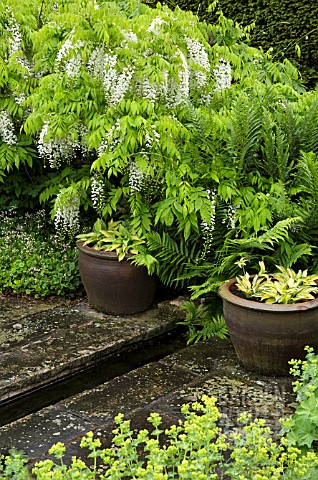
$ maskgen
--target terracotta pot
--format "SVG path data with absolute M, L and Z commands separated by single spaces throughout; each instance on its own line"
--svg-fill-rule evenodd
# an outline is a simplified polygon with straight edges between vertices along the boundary
M 225 321 L 238 358 L 246 368 L 263 374 L 278 375 L 287 375 L 290 367 L 288 361 L 292 359 L 301 359 L 305 357 L 304 347 L 308 345 L 318 347 L 318 299 L 295 304 L 267 304 L 244 299 L 235 295 L 230 291 L 236 283 L 236 279 L 232 279 L 220 287 L 219 293 L 223 300 L 223 306 Z
M 116 253 L 110 252 L 99 251 L 87 246 L 83 246 L 83 242 L 78 241 L 77 244 L 80 274 L 91 306 L 106 313 L 119 315 L 122 314 L 134 314 L 147 310 L 151 305 L 153 301 L 156 288 L 156 277 L 148 275 L 146 268 L 133 266 L 128 259 L 118 261 Z

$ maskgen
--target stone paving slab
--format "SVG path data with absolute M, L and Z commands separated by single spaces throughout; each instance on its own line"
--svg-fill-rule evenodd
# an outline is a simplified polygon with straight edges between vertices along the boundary
M 190 403 L 201 399 L 203 394 L 217 399 L 217 405 L 221 414 L 219 425 L 225 433 L 229 433 L 239 428 L 240 424 L 237 419 L 242 413 L 247 412 L 251 414 L 253 419 L 258 418 L 266 419 L 266 423 L 276 435 L 280 432 L 281 425 L 278 419 L 291 415 L 293 411 L 291 404 L 292 398 L 289 392 L 283 393 L 274 389 L 259 386 L 253 382 L 245 382 L 236 377 L 228 375 L 218 375 L 208 374 L 203 380 L 202 376 L 198 381 L 184 387 L 153 402 L 147 407 L 159 413 L 168 413 L 171 415 L 178 415 L 181 407 L 184 403 Z
M 198 400 L 205 394 L 216 397 L 221 416 L 219 424 L 227 433 L 239 428 L 237 418 L 241 413 L 248 411 L 255 417 L 264 418 L 276 435 L 280 429 L 279 418 L 292 414 L 294 397 L 291 393 L 292 378 L 275 378 L 256 375 L 247 371 L 239 364 L 231 342 L 215 338 L 182 349 L 153 362 L 116 377 L 96 387 L 45 408 L 0 428 L 0 454 L 13 447 L 25 450 L 33 462 L 47 457 L 47 451 L 52 444 L 62 440 L 67 446 L 66 460 L 74 454 L 85 459 L 85 452 L 78 447 L 82 436 L 90 430 L 101 438 L 103 446 L 110 446 L 114 427 L 113 418 L 120 412 L 131 420 L 133 428 L 151 428 L 147 421 L 150 412 L 156 411 L 162 416 L 164 429 L 175 423 L 182 417 L 180 410 L 182 404 Z M 63 377 L 94 364 L 102 359 L 120 358 L 125 364 L 126 353 L 136 345 L 141 347 L 144 341 L 174 330 L 179 317 L 180 299 L 169 302 L 142 314 L 126 317 L 104 315 L 90 308 L 86 302 L 63 304 L 39 302 L 38 310 L 33 302 L 23 304 L 12 300 L 0 303 L 0 402 Z
M 34 306 L 26 308 L 24 317 L 21 308 L 16 306 L 13 300 L 11 321 L 0 322 L 0 403 L 19 394 L 23 393 L 69 375 L 83 368 L 87 368 L 97 362 L 130 348 L 139 342 L 157 337 L 163 333 L 171 331 L 176 328 L 176 318 L 162 316 L 158 308 L 140 314 L 129 316 L 112 316 L 103 314 L 89 307 L 85 301 L 66 306 L 40 304 L 38 313 Z M 3 319 L 10 318 L 9 300 L 2 308 Z M 13 312 L 19 312 L 16 317 Z
M 60 442 L 67 443 L 71 440 L 76 438 L 88 431 L 96 429 L 97 426 L 76 415 L 60 406 L 52 406 L 41 410 L 12 423 L 7 427 L 1 427 L 0 432 L 0 452 L 2 453 L 7 451 L 14 446 L 14 447 L 27 453 L 31 460 L 40 457 L 45 452 L 55 443 Z
M 58 306 L 63 305 L 68 306 L 73 302 L 66 300 L 38 300 L 26 299 L 14 296 L 9 297 L 0 295 L 0 325 L 6 323 L 6 324 L 18 322 L 21 319 L 31 315 L 45 311 L 48 311 L 58 307 Z
M 275 386 L 282 389 L 282 391 L 291 391 L 293 378 L 291 376 L 283 377 L 273 377 L 262 375 L 246 370 L 239 362 L 232 343 L 230 339 L 222 340 L 216 337 L 210 340 L 200 342 L 172 354 L 166 356 L 160 361 L 166 364 L 178 365 L 191 371 L 201 375 L 211 372 L 221 372 L 226 375 L 235 376 L 243 380 L 256 383 L 261 386 Z
M 169 366 L 156 362 L 144 366 L 130 372 L 107 382 L 92 390 L 88 390 L 82 393 L 61 402 L 65 408 L 82 416 L 87 419 L 100 425 L 113 418 L 116 413 L 120 412 L 125 414 L 130 411 L 148 404 L 180 386 L 191 382 L 196 376 L 191 372 L 183 370 L 177 367 Z
M 133 431 L 146 429 L 150 432 L 154 429 L 147 419 L 152 411 L 146 407 L 142 407 L 131 411 L 125 414 L 125 419 L 130 421 L 130 426 Z M 93 460 L 88 458 L 89 450 L 86 448 L 81 448 L 80 445 L 82 434 L 74 439 L 66 444 L 66 452 L 63 460 L 66 464 L 70 464 L 73 456 L 82 459 L 88 465 L 92 465 Z M 94 438 L 99 438 L 102 444 L 103 448 L 110 448 L 113 443 L 112 441 L 114 436 L 113 431 L 117 426 L 114 421 L 111 421 L 101 427 L 89 430 L 94 433 Z M 176 416 L 161 413 L 162 420 L 161 429 L 163 430 L 167 429 L 172 425 L 176 425 L 181 417 L 183 416 L 180 414 Z M 30 461 L 33 464 L 38 461 L 50 458 L 54 459 L 48 453 Z M 100 473 L 104 473 L 101 469 Z
M 274 378 L 259 376 L 249 373 L 238 364 L 230 342 L 212 339 L 193 346 L 189 346 L 178 352 L 113 379 L 97 387 L 73 396 L 39 412 L 0 428 L 0 451 L 15 445 L 15 440 L 20 438 L 20 430 L 29 432 L 28 444 L 24 447 L 33 460 L 46 457 L 47 446 L 61 439 L 66 443 L 68 452 L 66 458 L 76 455 L 83 458 L 83 451 L 79 448 L 80 440 L 85 431 L 94 431 L 102 440 L 103 446 L 110 446 L 114 426 L 113 418 L 121 411 L 127 419 L 131 419 L 133 428 L 150 428 L 146 420 L 150 413 L 156 411 L 163 417 L 165 429 L 183 417 L 180 410 L 182 404 L 198 400 L 205 394 L 216 397 L 221 416 L 219 424 L 226 433 L 239 428 L 237 419 L 240 414 L 247 411 L 254 417 L 264 418 L 276 435 L 280 428 L 279 418 L 288 416 L 293 412 L 291 386 L 291 378 Z M 72 419 L 69 430 L 65 424 L 62 437 L 55 438 L 56 426 L 52 420 L 53 416 Z M 32 452 L 37 441 L 39 414 L 46 428 L 41 441 L 43 447 Z

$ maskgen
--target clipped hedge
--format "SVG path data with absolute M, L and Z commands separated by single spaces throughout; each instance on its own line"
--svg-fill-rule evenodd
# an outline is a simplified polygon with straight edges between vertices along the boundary
M 305 3 L 301 0 L 251 0 L 245 1 L 219 0 L 218 5 L 226 16 L 245 26 L 255 22 L 255 28 L 251 34 L 251 46 L 262 47 L 265 51 L 274 46 L 273 55 L 280 61 L 286 57 L 290 60 L 300 69 L 304 82 L 312 87 L 316 84 L 318 77 L 318 4 L 316 0 L 309 0 Z M 180 8 L 191 11 L 199 15 L 200 19 L 214 24 L 216 18 L 215 13 L 208 11 L 209 0 L 167 0 L 167 4 L 172 7 L 178 4 Z M 301 50 L 301 56 L 299 59 L 294 47 L 298 44 Z M 152 3 L 152 0 L 146 1 L 146 3 Z

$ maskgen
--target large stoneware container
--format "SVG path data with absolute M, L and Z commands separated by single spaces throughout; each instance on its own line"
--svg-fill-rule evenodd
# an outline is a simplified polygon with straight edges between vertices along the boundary
M 290 368 L 288 362 L 292 359 L 301 359 L 305 357 L 304 347 L 308 345 L 318 347 L 318 299 L 301 303 L 284 305 L 280 304 L 267 304 L 244 299 L 232 293 L 237 279 L 233 279 L 221 286 L 219 292 L 223 300 L 223 307 L 225 320 L 228 330 L 239 360 L 247 369 L 261 373 L 278 376 L 288 374 Z
M 106 313 L 118 315 L 125 314 L 135 314 L 149 309 L 153 301 L 156 288 L 156 277 L 148 275 L 146 268 L 133 266 L 128 259 L 118 261 L 116 253 L 110 252 L 98 251 L 88 246 L 83 246 L 83 242 L 77 242 L 78 255 L 81 278 L 91 306 Z

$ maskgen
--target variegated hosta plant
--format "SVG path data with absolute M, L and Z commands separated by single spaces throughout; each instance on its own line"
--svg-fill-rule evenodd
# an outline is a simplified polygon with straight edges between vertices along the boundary
M 296 272 L 290 268 L 285 268 L 281 266 L 276 266 L 279 271 L 270 275 L 266 274 L 265 267 L 263 262 L 259 262 L 260 270 L 258 274 L 252 276 L 247 272 L 242 276 L 237 277 L 237 281 L 236 285 L 239 290 L 243 292 L 248 299 L 258 299 L 263 302 L 271 304 L 292 304 L 311 300 L 315 298 L 315 294 L 318 294 L 318 275 L 308 275 L 307 270 Z
M 107 225 L 100 219 L 95 222 L 92 232 L 77 235 L 77 238 L 82 241 L 84 246 L 88 245 L 97 250 L 102 251 L 116 252 L 119 261 L 123 260 L 127 254 L 137 255 L 140 251 L 140 245 L 144 244 L 145 240 L 137 235 L 136 234 L 133 229 L 129 228 L 129 225 L 119 221 L 110 221 Z

